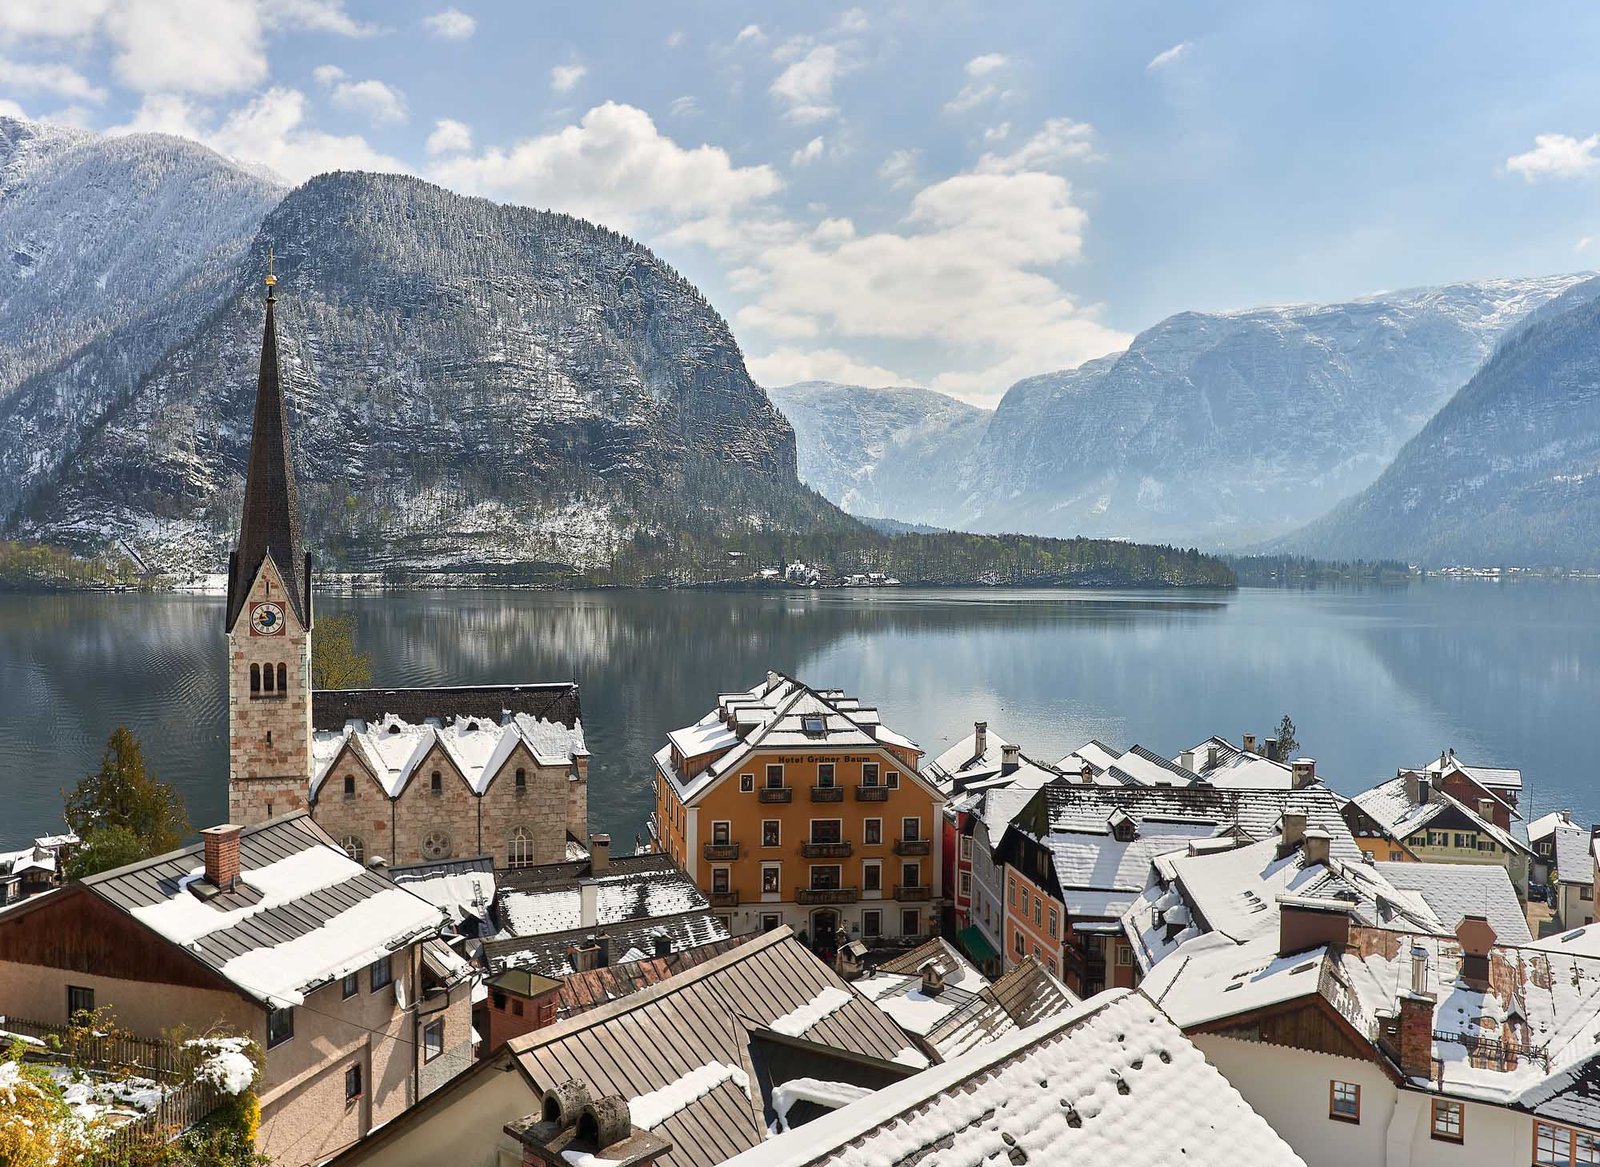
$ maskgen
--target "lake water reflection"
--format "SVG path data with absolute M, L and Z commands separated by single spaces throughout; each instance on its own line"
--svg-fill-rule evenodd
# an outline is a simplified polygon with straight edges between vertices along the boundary
M 651 756 L 667 730 L 700 717 L 720 690 L 750 686 L 771 666 L 821 686 L 842 686 L 879 705 L 887 722 L 935 754 L 981 717 L 1038 759 L 1053 760 L 1092 736 L 1123 748 L 1137 741 L 1170 756 L 1211 733 L 1267 732 L 1289 710 L 1304 746 L 1336 789 L 1351 793 L 1452 746 L 1465 759 L 1523 767 L 1534 812 L 1569 806 L 1585 821 L 1600 818 L 1589 731 L 1600 708 L 1600 588 L 1584 584 L 1431 582 L 1400 590 L 1228 593 L 986 590 L 769 593 L 448 591 L 321 599 L 321 611 L 354 609 L 377 684 L 397 686 L 578 679 L 590 748 L 592 825 L 625 840 L 640 831 L 651 802 Z M 109 729 L 123 721 L 138 733 L 156 770 L 183 791 L 197 826 L 223 819 L 226 775 L 221 602 L 210 597 L 122 596 L 0 596 L 0 848 L 58 826 L 61 790 L 95 765 Z

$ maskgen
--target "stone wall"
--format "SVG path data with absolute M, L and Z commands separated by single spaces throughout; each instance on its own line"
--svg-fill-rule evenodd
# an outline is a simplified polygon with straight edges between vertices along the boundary
M 287 602 L 281 579 L 269 559 L 257 575 L 234 628 L 228 634 L 229 754 L 229 820 L 245 826 L 304 807 L 311 770 L 311 733 L 310 634 L 297 620 L 292 605 Z M 253 605 L 270 601 L 279 604 L 284 614 L 284 631 L 270 636 L 255 635 L 250 624 Z M 275 671 L 283 664 L 285 687 L 251 686 L 251 666 Z

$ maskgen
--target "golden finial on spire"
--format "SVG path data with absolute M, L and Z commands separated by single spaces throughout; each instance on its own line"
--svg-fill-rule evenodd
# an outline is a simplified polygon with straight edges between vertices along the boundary
M 273 246 L 269 243 L 267 262 L 267 273 L 265 277 L 265 283 L 268 289 L 268 296 L 272 296 L 272 290 L 278 282 L 274 272 L 274 251 Z

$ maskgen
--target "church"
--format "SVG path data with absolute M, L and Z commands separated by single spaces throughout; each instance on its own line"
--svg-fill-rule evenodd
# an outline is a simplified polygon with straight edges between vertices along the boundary
M 587 762 L 576 683 L 404 689 L 313 690 L 311 645 L 315 627 L 313 562 L 302 543 L 301 519 L 274 320 L 275 277 L 269 273 L 251 447 L 238 542 L 229 559 L 225 629 L 228 646 L 229 812 L 231 823 L 248 825 L 303 808 L 357 860 L 409 864 L 491 854 L 497 867 L 520 867 L 566 860 L 570 843 L 587 838 Z

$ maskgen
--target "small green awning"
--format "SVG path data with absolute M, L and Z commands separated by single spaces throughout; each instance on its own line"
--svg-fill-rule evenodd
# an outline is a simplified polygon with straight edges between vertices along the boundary
M 973 959 L 981 963 L 998 959 L 999 955 L 982 931 L 975 925 L 968 925 L 958 931 L 957 938 L 960 944 Z

